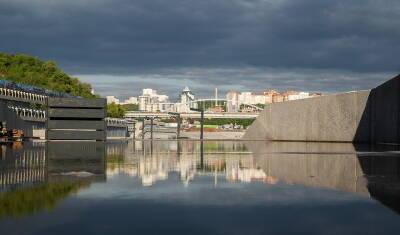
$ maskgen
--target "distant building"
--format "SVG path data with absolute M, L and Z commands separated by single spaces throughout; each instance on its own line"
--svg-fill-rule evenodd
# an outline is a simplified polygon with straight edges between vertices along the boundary
M 227 104 L 227 112 L 238 112 L 239 110 L 243 111 L 250 112 L 254 111 L 254 105 L 261 104 L 266 104 L 275 103 L 294 100 L 309 98 L 323 95 L 320 93 L 314 93 L 312 94 L 308 92 L 299 92 L 291 90 L 281 93 L 271 89 L 265 91 L 261 93 L 247 92 L 230 91 L 226 94 Z M 246 107 L 241 106 L 246 104 Z
M 142 95 L 147 95 L 151 97 L 157 95 L 157 91 L 150 88 L 145 88 L 147 89 L 142 89 Z
M 157 102 L 167 102 L 169 98 L 169 96 L 165 95 L 157 95 L 152 97 L 157 99 Z
M 118 99 L 114 96 L 106 96 L 107 104 L 111 104 L 113 103 L 118 104 L 120 103 L 119 99 Z
M 265 101 L 267 102 L 265 102 L 266 104 L 273 103 L 273 97 L 278 94 L 280 94 L 277 91 L 273 90 L 266 90 L 268 91 L 264 91 Z
M 166 111 L 170 111 L 163 109 L 168 105 L 161 105 L 168 102 L 169 97 L 166 95 L 159 95 L 156 90 L 149 88 L 147 88 L 142 90 L 142 95 L 138 97 L 139 109 L 140 111 L 155 112 L 162 111 L 160 112 Z
M 138 104 L 139 102 L 137 97 L 130 97 L 124 101 L 123 104 Z
M 197 103 L 192 101 L 195 101 L 195 96 L 188 87 L 185 87 L 181 93 L 180 96 L 180 104 L 177 104 L 177 112 L 189 112 L 190 110 L 190 108 L 197 108 Z
M 252 93 L 253 97 L 253 104 L 265 104 L 266 102 L 266 96 L 262 93 Z
M 242 92 L 239 94 L 238 101 L 239 99 L 239 104 L 253 104 L 254 102 L 254 98 L 252 94 L 252 92 Z
M 239 100 L 239 96 L 240 92 L 236 91 L 229 91 L 226 96 L 227 104 L 227 112 L 238 112 L 240 107 Z
M 147 106 L 150 102 L 150 96 L 148 95 L 141 95 L 143 96 L 139 96 L 139 110 L 142 111 L 146 111 L 146 108 Z
M 190 90 L 190 89 L 186 86 L 181 93 L 180 96 L 181 103 L 188 103 L 195 100 L 195 96 Z

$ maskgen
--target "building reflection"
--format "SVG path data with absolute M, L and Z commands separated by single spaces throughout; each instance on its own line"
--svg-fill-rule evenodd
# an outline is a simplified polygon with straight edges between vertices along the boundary
M 272 183 L 271 177 L 267 177 L 261 169 L 254 168 L 254 160 L 251 154 L 246 149 L 242 142 L 205 142 L 202 152 L 199 142 L 187 141 L 154 141 L 132 142 L 125 144 L 126 150 L 117 145 L 107 145 L 107 177 L 111 177 L 121 174 L 140 178 L 143 186 L 151 186 L 157 182 L 168 179 L 168 175 L 173 172 L 179 173 L 181 182 L 185 185 L 189 185 L 196 175 L 205 175 L 224 176 L 228 182 L 249 182 L 257 180 L 261 181 L 268 180 Z M 123 155 L 123 158 L 118 157 Z
M 45 146 L 43 142 L 42 143 L 34 142 L 36 143 L 29 142 L 27 143 L 18 142 L 14 143 L 11 143 L 0 145 L 1 150 L 0 157 L 0 191 L 12 190 L 37 183 L 46 181 L 47 177 L 45 151 Z
M 365 183 L 362 178 L 363 174 L 354 151 L 353 145 L 345 146 L 335 146 L 342 151 L 347 151 L 350 146 L 354 154 L 339 153 L 330 158 L 325 158 L 325 154 L 300 154 L 286 153 L 277 149 L 262 148 L 262 152 L 248 150 L 252 146 L 245 142 L 204 142 L 202 151 L 200 142 L 186 141 L 174 142 L 162 141 L 131 142 L 124 143 L 124 149 L 119 145 L 107 145 L 107 176 L 111 177 L 119 174 L 123 174 L 140 178 L 143 186 L 150 186 L 158 181 L 166 180 L 171 172 L 179 173 L 181 181 L 186 185 L 194 179 L 195 175 L 209 175 L 222 176 L 230 183 L 260 181 L 270 184 L 275 184 L 280 181 L 289 184 L 301 184 L 309 186 L 332 188 L 347 191 L 358 192 L 365 192 Z M 333 165 L 338 165 L 336 172 L 329 168 Z M 354 188 L 355 184 L 361 184 L 360 189 Z M 331 157 L 331 153 L 326 153 Z
M 0 218 L 6 216 L 21 216 L 39 211 L 43 209 L 52 209 L 61 201 L 68 196 L 82 189 L 87 187 L 94 182 L 105 181 L 105 144 L 97 142 L 51 142 L 47 143 L 43 142 L 19 142 L 17 143 L 9 143 L 1 145 L 0 166 Z

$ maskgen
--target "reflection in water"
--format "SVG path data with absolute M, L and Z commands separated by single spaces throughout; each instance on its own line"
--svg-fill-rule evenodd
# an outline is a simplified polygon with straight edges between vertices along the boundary
M 385 152 L 369 153 L 376 150 L 365 146 L 354 146 L 349 144 L 295 143 L 262 142 L 184 141 L 116 141 L 107 143 L 95 142 L 28 142 L 21 145 L 1 145 L 0 166 L 0 217 L 9 216 L 18 216 L 56 207 L 59 202 L 84 188 L 90 188 L 92 183 L 116 179 L 122 175 L 131 179 L 139 179 L 142 186 L 153 186 L 172 179 L 178 174 L 178 183 L 189 188 L 197 178 L 212 179 L 216 188 L 221 183 L 244 183 L 257 182 L 272 187 L 278 185 L 298 185 L 353 193 L 366 199 L 371 196 L 395 211 L 399 211 L 400 180 L 400 159 L 393 148 L 389 155 Z
M 136 176 L 140 178 L 143 186 L 150 186 L 161 180 L 167 180 L 169 173 L 175 172 L 179 173 L 182 183 L 187 186 L 196 175 L 213 175 L 215 176 L 224 175 L 229 182 L 249 182 L 257 180 L 264 180 L 269 179 L 262 170 L 254 168 L 254 160 L 251 154 L 247 152 L 243 143 L 239 142 L 205 142 L 202 150 L 200 142 L 181 141 L 177 142 L 158 141 L 154 142 L 129 142 L 124 144 L 126 148 L 121 148 L 121 145 L 111 144 L 107 145 L 107 177 L 111 177 L 114 175 L 125 174 L 131 176 Z
M 360 156 L 359 159 L 360 164 L 363 171 L 366 176 L 368 182 L 367 187 L 370 194 L 373 198 L 379 201 L 390 208 L 394 210 L 398 213 L 400 213 L 400 161 L 399 156 L 394 155 L 390 156 L 385 155 L 380 153 L 369 156 Z
M 116 143 L 107 145 L 107 177 L 123 174 L 140 178 L 143 186 L 150 186 L 160 181 L 167 180 L 170 173 L 175 172 L 179 174 L 182 183 L 186 186 L 197 176 L 208 175 L 214 176 L 214 184 L 217 185 L 219 176 L 223 176 L 227 181 L 232 183 L 257 181 L 267 184 L 272 184 L 282 183 L 292 185 L 302 185 L 310 187 L 323 188 L 355 193 L 366 196 L 371 196 L 395 210 L 399 210 L 398 199 L 400 195 L 400 159 L 396 156 L 387 156 L 386 152 L 375 153 L 363 152 L 357 152 L 353 144 L 341 143 L 306 143 L 284 142 L 201 142 L 184 141 L 174 142 L 163 141 L 147 142 L 132 142 L 120 144 Z M 372 151 L 365 146 L 356 146 L 357 150 Z M 386 148 L 380 147 L 379 151 L 384 151 Z
M 20 216 L 32 213 L 37 212 L 43 209 L 50 209 L 69 195 L 89 186 L 91 182 L 105 180 L 105 147 L 104 143 L 99 144 L 95 142 L 71 142 L 67 143 L 61 142 L 27 142 L 22 145 L 15 146 L 14 144 L 6 145 L 1 145 L 0 168 L 0 218 L 6 216 Z
M 11 190 L 38 182 L 42 182 L 46 180 L 46 164 L 44 143 L 30 143 L 32 142 L 24 143 L 18 142 L 14 144 L 0 145 L 1 150 L 0 157 L 0 190 Z
M 0 194 L 0 218 L 7 216 L 11 216 L 18 217 L 40 211 L 44 209 L 51 209 L 55 207 L 57 203 L 65 198 L 71 194 L 76 192 L 83 187 L 87 187 L 88 183 L 78 181 L 76 182 L 51 183 L 45 183 L 39 184 L 34 187 L 22 189 L 18 189 L 14 191 L 8 191 Z

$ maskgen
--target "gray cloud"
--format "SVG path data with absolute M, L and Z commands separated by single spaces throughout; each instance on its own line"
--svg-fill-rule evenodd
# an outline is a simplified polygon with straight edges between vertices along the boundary
M 363 88 L 367 85 L 374 85 L 381 81 L 382 74 L 393 74 L 400 69 L 397 56 L 400 52 L 398 44 L 400 40 L 400 3 L 396 0 L 342 0 L 332 1 L 310 0 L 158 0 L 81 0 L 61 1 L 39 0 L 35 1 L 21 0 L 0 0 L 0 51 L 32 54 L 42 58 L 56 60 L 68 73 L 84 75 L 98 87 L 106 85 L 100 76 L 97 80 L 94 75 L 114 76 L 115 80 L 109 87 L 125 88 L 114 92 L 126 96 L 125 82 L 141 81 L 141 85 L 133 84 L 135 88 L 146 85 L 172 90 L 180 85 L 176 79 L 191 82 L 201 94 L 206 94 L 204 85 L 232 84 L 228 87 L 248 89 L 271 86 L 282 88 L 298 87 L 305 90 L 337 91 Z M 166 85 L 168 80 L 176 83 Z M 190 72 L 197 74 L 191 77 Z

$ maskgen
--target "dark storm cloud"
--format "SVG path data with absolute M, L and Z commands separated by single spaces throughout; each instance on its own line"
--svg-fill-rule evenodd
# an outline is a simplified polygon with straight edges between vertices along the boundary
M 393 74 L 400 69 L 397 57 L 400 52 L 400 2 L 396 0 L 224 0 L 80 0 L 61 1 L 40 0 L 0 0 L 0 51 L 15 53 L 19 52 L 37 55 L 42 58 L 56 60 L 68 73 L 81 74 L 98 74 L 119 75 L 127 77 L 140 74 L 145 78 L 155 74 L 162 74 L 168 77 L 185 74 L 188 69 L 195 68 L 202 72 L 202 76 L 196 76 L 192 79 L 211 80 L 210 85 L 226 84 L 226 82 L 237 83 L 236 87 L 247 84 L 251 88 L 253 84 L 260 83 L 264 86 L 275 85 L 279 87 L 300 85 L 306 89 L 331 90 L 341 90 L 345 84 L 347 89 L 358 88 L 365 83 L 372 84 L 382 80 L 377 74 L 388 73 Z M 350 74 L 356 75 L 344 83 L 332 81 L 315 86 L 315 83 L 325 78 L 338 76 L 340 71 L 344 77 Z M 228 73 L 229 77 L 214 77 L 209 74 L 222 74 L 208 71 L 222 69 L 236 72 Z M 282 77 L 283 70 L 293 76 Z M 255 73 L 244 74 L 249 69 Z M 279 71 L 275 80 L 273 73 Z M 200 82 L 196 80 L 190 80 L 195 84 Z M 328 83 L 331 87 L 325 88 Z M 298 72 L 298 77 L 294 76 Z

